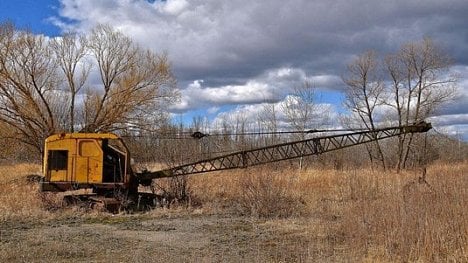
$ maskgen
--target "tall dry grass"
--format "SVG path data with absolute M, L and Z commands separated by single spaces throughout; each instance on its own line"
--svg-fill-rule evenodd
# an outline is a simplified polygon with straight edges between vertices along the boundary
M 302 251 L 333 254 L 339 252 L 347 256 L 349 260 L 373 262 L 378 261 L 438 262 L 443 261 L 468 262 L 468 162 L 457 164 L 439 164 L 428 167 L 426 176 L 422 178 L 422 171 L 418 170 L 399 173 L 375 171 L 364 169 L 341 171 L 312 169 L 304 171 L 266 168 L 227 171 L 189 177 L 190 194 L 201 206 L 201 213 L 229 213 L 256 218 L 270 222 L 287 222 L 280 218 L 297 219 L 304 231 L 303 238 L 300 242 Z M 46 200 L 37 190 L 37 184 L 28 182 L 25 176 L 40 172 L 40 167 L 31 165 L 0 166 L 0 221 L 32 219 L 44 219 L 63 216 L 62 212 L 51 212 Z M 69 215 L 76 211 L 70 210 Z
M 14 222 L 18 222 L 42 220 L 47 220 L 59 217 L 67 217 L 83 213 L 83 211 L 79 211 L 75 208 L 64 208 L 62 200 L 64 194 L 46 193 L 39 192 L 39 185 L 37 179 L 42 173 L 40 165 L 34 164 L 14 164 L 10 165 L 0 165 L 0 222 L 10 221 Z
M 348 173 L 344 175 L 348 183 L 340 186 L 341 190 L 340 197 L 348 203 L 344 208 L 340 229 L 346 236 L 352 250 L 364 256 L 371 261 L 382 258 L 388 260 L 410 262 L 420 261 L 425 262 L 466 262 L 468 258 L 468 175 L 467 163 L 457 165 L 439 165 L 430 167 L 426 178 L 422 177 L 422 172 L 411 172 L 400 174 L 391 173 L 379 174 L 368 172 Z
M 291 170 L 280 171 L 267 169 L 227 172 L 191 178 L 191 188 L 207 209 L 217 211 L 222 210 L 256 217 L 273 218 L 293 216 L 309 219 L 315 232 L 319 229 L 326 238 L 328 246 L 346 250 L 353 259 L 361 261 L 405 261 L 438 262 L 443 261 L 464 262 L 468 260 L 468 163 L 434 165 L 428 168 L 426 176 L 422 177 L 422 170 L 418 170 L 399 173 L 375 171 L 360 169 L 348 171 L 316 170 L 303 171 Z
M 225 211 L 263 218 L 281 218 L 295 216 L 305 216 L 317 210 L 316 206 L 322 198 L 326 200 L 328 195 L 335 195 L 340 191 L 337 187 L 341 178 L 336 171 L 324 170 L 314 170 L 302 171 L 290 169 L 279 169 L 258 168 L 243 170 L 234 170 L 190 177 L 190 185 L 192 194 L 202 203 L 205 209 L 216 211 Z
M 42 200 L 38 192 L 38 187 L 37 183 L 28 182 L 27 176 L 33 174 L 40 174 L 41 171 L 40 166 L 31 164 L 17 164 L 15 165 L 6 165 L 0 166 L 0 221 L 27 218 L 35 218 L 39 216 L 44 216 L 46 213 L 42 206 Z

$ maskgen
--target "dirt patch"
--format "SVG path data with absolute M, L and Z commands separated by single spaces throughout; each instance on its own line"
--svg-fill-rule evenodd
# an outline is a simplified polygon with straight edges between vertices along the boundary
M 315 260 L 328 258 L 330 253 L 319 253 L 320 247 L 311 243 L 315 241 L 323 242 L 327 237 L 318 235 L 314 231 L 319 229 L 310 228 L 312 222 L 305 220 L 296 221 L 292 219 L 268 221 L 227 215 L 195 215 L 185 212 L 170 216 L 120 215 L 98 218 L 78 219 L 74 218 L 41 223 L 17 225 L 13 222 L 5 222 L 0 225 L 0 261 L 6 262 L 17 261 L 54 261 L 61 262 L 72 261 L 76 262 L 105 261 L 124 262 L 128 261 L 139 262 L 214 262 L 243 262 L 247 261 L 264 262 L 290 262 Z

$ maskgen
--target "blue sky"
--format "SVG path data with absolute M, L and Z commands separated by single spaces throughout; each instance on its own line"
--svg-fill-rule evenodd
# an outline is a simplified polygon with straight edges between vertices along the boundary
M 158 1 L 136 0 L 31 0 L 19 1 L 1 0 L 0 5 L 0 21 L 11 20 L 18 26 L 31 29 L 34 33 L 56 36 L 67 29 L 85 33 L 98 24 L 109 24 L 126 34 L 140 44 L 157 52 L 166 52 L 170 58 L 182 95 L 181 102 L 169 109 L 180 119 L 190 122 L 193 116 L 206 116 L 212 122 L 228 115 L 235 117 L 240 115 L 254 117 L 261 111 L 266 102 L 279 104 L 287 99 L 293 88 L 309 79 L 318 90 L 318 102 L 331 111 L 332 122 L 338 123 L 338 116 L 346 112 L 342 109 L 343 85 L 341 78 L 348 63 L 359 54 L 369 49 L 375 49 L 379 55 L 395 52 L 402 44 L 429 36 L 453 57 L 455 63 L 451 70 L 460 76 L 459 98 L 437 113 L 431 120 L 440 131 L 452 134 L 461 133 L 468 139 L 468 24 L 468 2 L 464 0 L 426 0 L 422 6 L 421 1 L 407 0 L 374 1 L 366 0 L 318 0 L 314 1 L 302 0 L 285 1 L 281 0 L 259 1 L 237 0 L 176 0 Z
M 53 24 L 50 20 L 50 16 L 56 16 L 60 6 L 59 0 L 23 0 L 19 1 L 9 0 L 2 0 L 0 3 L 0 20 L 4 21 L 9 20 L 15 23 L 17 26 L 31 29 L 34 33 L 49 35 L 60 35 L 60 28 Z

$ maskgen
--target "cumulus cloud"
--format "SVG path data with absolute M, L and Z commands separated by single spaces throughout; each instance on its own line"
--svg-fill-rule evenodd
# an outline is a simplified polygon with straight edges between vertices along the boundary
M 246 104 L 256 104 L 266 102 L 277 102 L 281 100 L 296 87 L 303 85 L 307 80 L 314 88 L 323 90 L 336 88 L 341 86 L 341 81 L 339 77 L 330 75 L 319 75 L 308 77 L 304 71 L 300 69 L 288 68 L 272 69 L 243 83 L 236 85 L 212 86 L 206 86 L 204 80 L 196 80 L 189 84 L 182 91 L 182 96 L 181 100 L 178 104 L 174 105 L 172 109 L 176 111 L 184 111 L 196 109 L 204 107 L 225 105 Z
M 162 11 L 170 15 L 179 15 L 180 13 L 184 11 L 184 9 L 188 6 L 188 2 L 185 0 L 169 0 L 164 3 L 159 3 Z
M 467 79 L 468 51 L 467 24 L 468 2 L 464 0 L 428 0 L 423 2 L 414 0 L 375 1 L 355 0 L 319 1 L 299 0 L 285 1 L 281 0 L 259 1 L 235 0 L 158 0 L 154 1 L 138 0 L 60 0 L 59 15 L 50 19 L 63 30 L 86 32 L 99 23 L 109 24 L 136 40 L 139 44 L 159 52 L 167 52 L 182 88 L 182 101 L 171 109 L 178 112 L 201 108 L 212 108 L 211 112 L 226 104 L 249 108 L 265 102 L 278 102 L 286 97 L 288 89 L 306 79 L 310 80 L 320 89 L 340 90 L 342 86 L 340 78 L 346 65 L 357 54 L 369 49 L 374 49 L 380 54 L 397 51 L 401 44 L 428 36 L 453 56 L 457 66 L 453 69 L 462 72 L 460 84 L 460 100 L 447 107 L 440 113 L 445 115 L 468 114 L 468 83 Z
M 459 79 L 457 84 L 458 88 L 454 99 L 448 103 L 442 108 L 438 114 L 443 115 L 447 115 L 468 114 L 468 66 L 462 65 L 458 65 L 451 68 L 450 74 L 455 75 Z
M 429 120 L 433 125 L 436 132 L 447 134 L 451 136 L 454 136 L 461 139 L 468 140 L 468 118 L 467 114 L 456 114 L 454 115 L 442 115 L 429 118 Z
M 241 0 L 222 1 L 216 0 L 174 0 L 149 2 L 142 0 L 132 1 L 124 0 L 104 1 L 82 0 L 61 0 L 60 16 L 75 23 L 57 23 L 66 29 L 74 28 L 83 31 L 88 30 L 97 23 L 107 23 L 115 26 L 145 45 L 158 50 L 167 50 L 182 78 L 193 78 L 202 76 L 211 77 L 221 74 L 229 76 L 242 75 L 246 77 L 259 74 L 266 67 L 272 68 L 286 66 L 300 67 L 323 74 L 342 67 L 344 62 L 353 54 L 371 48 L 383 51 L 396 50 L 401 43 L 420 38 L 425 35 L 432 36 L 457 53 L 460 60 L 467 62 L 468 47 L 457 30 L 465 30 L 467 19 L 468 4 L 464 1 L 425 1 L 424 6 L 417 1 L 334 1 L 332 5 L 327 1 L 309 1 L 305 0 L 256 2 Z
M 240 105 L 229 111 L 220 112 L 212 121 L 212 126 L 218 130 L 226 123 L 233 125 L 241 121 L 249 130 L 261 130 L 266 128 L 265 121 L 271 121 L 271 115 L 274 114 L 278 130 L 289 130 L 294 129 L 284 109 L 286 103 L 297 102 L 301 101 L 301 98 L 292 95 L 288 95 L 282 101 L 267 103 L 267 102 L 249 105 Z M 314 104 L 315 110 L 308 122 L 307 129 L 332 127 L 336 127 L 338 118 L 338 113 L 334 105 L 327 103 L 318 103 Z

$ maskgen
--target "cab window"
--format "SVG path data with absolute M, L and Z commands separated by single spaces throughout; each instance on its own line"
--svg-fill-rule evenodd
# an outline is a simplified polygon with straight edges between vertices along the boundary
M 66 150 L 52 150 L 48 151 L 48 169 L 51 170 L 67 170 L 68 160 L 68 151 Z

